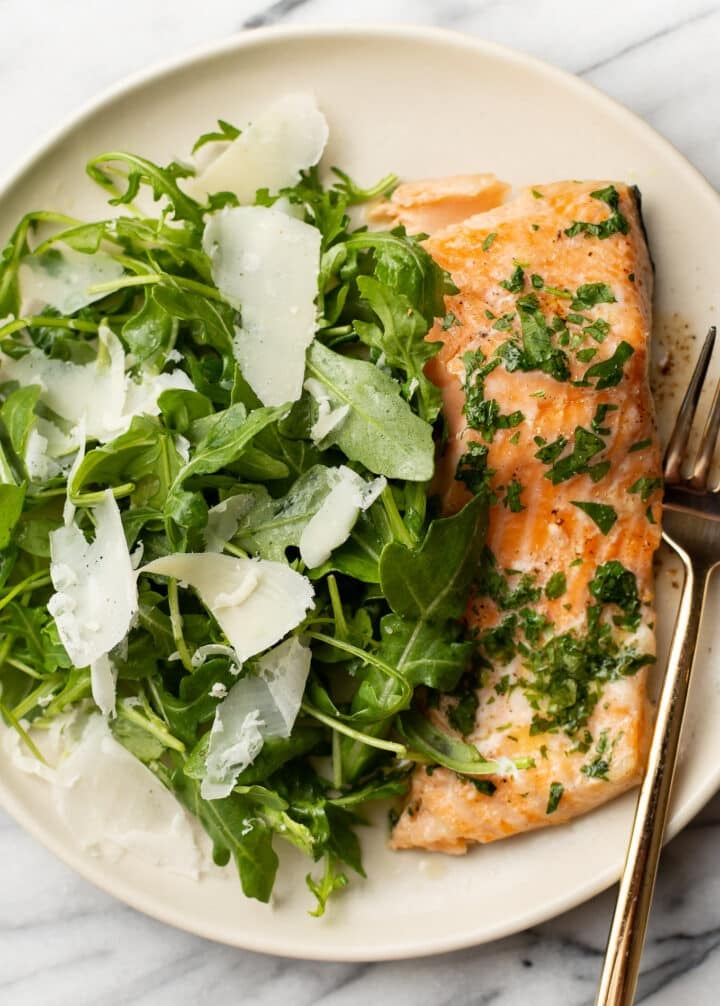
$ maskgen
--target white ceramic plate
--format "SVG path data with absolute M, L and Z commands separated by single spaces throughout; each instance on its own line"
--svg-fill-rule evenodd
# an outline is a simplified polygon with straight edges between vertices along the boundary
M 657 334 L 674 352 L 673 378 L 680 387 L 693 352 L 692 334 L 703 333 L 712 318 L 720 285 L 720 198 L 672 147 L 632 114 L 580 81 L 524 55 L 445 31 L 414 28 L 322 28 L 252 32 L 121 86 L 53 136 L 0 193 L 0 236 L 5 237 L 20 214 L 33 208 L 53 208 L 81 216 L 103 213 L 102 195 L 84 177 L 84 164 L 90 156 L 109 149 L 130 149 L 161 161 L 187 153 L 194 138 L 221 117 L 241 121 L 275 96 L 297 88 L 314 89 L 332 127 L 328 158 L 368 184 L 390 169 L 405 177 L 490 170 L 518 185 L 582 177 L 624 179 L 640 185 L 657 271 Z M 368 881 L 354 883 L 321 921 L 308 917 L 309 897 L 303 878 L 308 864 L 292 854 L 284 856 L 273 906 L 245 900 L 233 875 L 218 870 L 197 883 L 145 865 L 129 856 L 114 863 L 91 858 L 78 848 L 51 809 L 44 783 L 17 773 L 0 753 L 0 801 L 23 826 L 83 876 L 143 912 L 207 937 L 254 950 L 315 959 L 374 960 L 429 954 L 486 941 L 518 931 L 576 905 L 618 879 L 635 800 L 632 794 L 576 822 L 475 850 L 464 859 L 387 851 L 383 823 L 363 836 Z M 720 678 L 709 652 L 720 640 L 720 623 L 702 642 L 670 830 L 680 829 L 720 785 Z M 674 618 L 673 567 L 671 560 L 660 577 L 658 621 L 662 654 Z M 672 423 L 674 388 L 665 388 L 659 399 L 663 431 Z

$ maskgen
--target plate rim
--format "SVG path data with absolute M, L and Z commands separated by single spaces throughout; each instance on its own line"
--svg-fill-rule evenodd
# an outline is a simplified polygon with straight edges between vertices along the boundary
M 720 205 L 720 194 L 702 172 L 670 141 L 636 113 L 588 81 L 539 57 L 503 44 L 449 28 L 403 23 L 329 21 L 315 24 L 281 25 L 239 30 L 228 37 L 197 46 L 125 76 L 80 105 L 57 126 L 49 130 L 0 177 L 0 202 L 47 154 L 86 121 L 116 101 L 166 77 L 222 55 L 271 42 L 313 37 L 319 38 L 359 36 L 401 38 L 408 41 L 437 42 L 492 56 L 550 77 L 631 126 L 663 156 L 672 158 L 696 187 Z M 177 917 L 177 912 L 124 880 L 103 871 L 103 858 L 94 859 L 64 842 L 32 815 L 4 784 L 0 776 L 0 806 L 22 828 L 63 863 L 95 887 L 144 914 L 173 927 L 228 946 L 292 959 L 333 962 L 374 962 L 409 959 L 450 952 L 488 943 L 523 931 L 577 907 L 618 881 L 620 868 L 611 865 L 568 893 L 494 927 L 449 934 L 444 938 L 433 937 L 409 947 L 398 941 L 373 950 L 323 950 L 322 933 L 318 927 L 318 948 L 312 952 L 279 945 L 269 938 L 248 930 L 236 939 L 212 926 Z M 720 787 L 720 764 L 699 789 L 670 817 L 664 842 L 671 840 L 696 815 Z

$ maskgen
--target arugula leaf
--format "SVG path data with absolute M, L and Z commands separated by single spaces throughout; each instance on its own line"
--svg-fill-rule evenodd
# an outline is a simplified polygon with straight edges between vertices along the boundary
M 413 751 L 432 764 L 438 764 L 464 775 L 498 774 L 498 767 L 495 763 L 486 761 L 475 747 L 449 735 L 440 730 L 416 710 L 402 715 L 399 721 L 399 731 Z
M 26 490 L 25 484 L 19 485 L 0 484 L 0 549 L 5 549 L 12 543 L 14 531 L 18 524 L 22 513 Z
M 149 290 L 145 295 L 142 305 L 123 325 L 121 331 L 122 340 L 139 363 L 143 363 L 169 346 L 173 331 L 173 318 L 157 299 L 155 290 Z
M 9 395 L 0 409 L 0 417 L 6 428 L 13 447 L 18 457 L 23 459 L 29 434 L 35 422 L 35 408 L 39 400 L 41 389 L 38 385 L 32 385 L 15 390 Z
M 217 119 L 218 130 L 205 133 L 198 138 L 192 148 L 191 153 L 194 154 L 204 146 L 210 143 L 221 142 L 230 142 L 238 137 L 242 133 L 239 129 L 225 120 Z
M 112 151 L 91 159 L 87 165 L 87 172 L 91 179 L 113 195 L 117 192 L 113 177 L 124 178 L 127 183 L 125 192 L 109 200 L 112 205 L 130 204 L 136 197 L 142 184 L 148 185 L 155 200 L 165 198 L 171 206 L 175 220 L 186 220 L 200 228 L 202 224 L 202 207 L 178 187 L 177 179 L 194 174 L 193 169 L 185 168 L 175 162 L 163 168 L 146 159 L 131 153 Z M 120 165 L 128 169 L 125 175 Z
M 279 561 L 284 560 L 286 549 L 291 546 L 298 546 L 303 531 L 310 520 L 317 512 L 325 500 L 331 488 L 330 469 L 322 465 L 316 465 L 297 479 L 288 495 L 273 499 L 263 487 L 253 487 L 254 502 L 245 515 L 240 518 L 233 540 L 243 548 L 264 558 Z
M 381 644 L 377 651 L 377 655 L 393 666 L 401 668 L 404 675 L 414 688 L 421 684 L 443 691 L 452 691 L 469 664 L 473 651 L 473 642 L 459 639 L 459 626 L 455 624 L 439 624 L 420 620 L 412 621 L 390 613 L 381 620 Z
M 182 468 L 171 485 L 170 495 L 177 493 L 184 482 L 192 476 L 212 473 L 235 462 L 245 450 L 255 436 L 267 426 L 281 418 L 287 410 L 287 406 L 258 408 L 249 414 L 242 404 L 236 403 L 225 410 L 195 421 L 191 428 L 192 439 L 196 442 L 192 457 Z
M 429 327 L 435 318 L 445 316 L 445 295 L 458 292 L 449 276 L 424 249 L 416 236 L 408 236 L 401 226 L 389 232 L 358 232 L 348 237 L 345 243 L 348 250 L 372 250 L 374 261 L 374 273 L 377 279 L 392 290 L 405 295 L 425 319 Z
M 424 366 L 441 348 L 441 342 L 429 342 L 425 339 L 428 329 L 427 322 L 406 296 L 398 293 L 369 276 L 358 276 L 357 285 L 363 301 L 368 304 L 379 320 L 379 325 L 357 320 L 352 324 L 361 341 L 383 353 L 387 364 L 403 370 L 409 383 L 415 382 L 420 396 L 420 415 L 431 423 L 439 412 L 441 400 L 440 391 L 425 377 Z
M 178 768 L 172 775 L 170 780 L 173 791 L 180 801 L 201 823 L 213 842 L 213 860 L 218 865 L 226 865 L 231 856 L 235 860 L 244 894 L 263 902 L 269 902 L 278 866 L 278 858 L 272 846 L 272 832 L 251 800 L 235 794 L 223 799 L 208 801 L 201 799 L 199 783 L 187 776 Z
M 388 603 L 395 613 L 409 618 L 436 619 L 460 618 L 464 611 L 469 589 L 484 542 L 488 517 L 486 501 L 480 496 L 475 496 L 454 516 L 433 520 L 421 545 L 413 550 L 395 541 L 383 549 L 380 564 L 381 586 Z
M 434 449 L 431 426 L 416 415 L 402 398 L 398 384 L 372 364 L 338 354 L 315 341 L 308 351 L 307 371 L 310 375 L 321 382 L 326 390 L 333 409 L 347 405 L 351 409 L 345 419 L 329 432 L 324 443 L 337 444 L 350 460 L 359 461 L 373 473 L 413 481 L 426 481 L 433 473 Z

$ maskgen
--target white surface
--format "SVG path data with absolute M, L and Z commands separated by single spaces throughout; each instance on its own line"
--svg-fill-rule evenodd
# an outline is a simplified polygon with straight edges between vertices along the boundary
M 0 990 L 4 1002 L 191 1003 L 210 990 L 216 1003 L 235 1001 L 241 988 L 245 1002 L 358 1003 L 370 997 L 397 1002 L 496 1002 L 509 1005 L 526 1000 L 530 975 L 535 1003 L 589 1003 L 609 909 L 590 906 L 535 933 L 491 947 L 432 961 L 374 967 L 290 964 L 211 946 L 144 920 L 93 891 L 66 872 L 27 839 L 9 830 L 0 832 L 3 894 L 0 902 Z M 433 4 L 396 5 L 399 14 L 463 26 L 535 51 L 575 69 L 599 63 L 589 77 L 634 106 L 679 142 L 708 174 L 718 147 L 720 74 L 714 60 L 720 29 L 718 10 L 697 4 L 583 5 L 588 14 L 577 20 L 577 5 L 565 7 L 573 33 L 558 30 L 558 6 L 540 2 L 533 5 L 517 3 L 446 7 Z M 8 56 L 0 52 L 0 81 L 5 95 L 23 94 L 22 104 L 6 99 L 0 111 L 0 123 L 10 135 L 3 148 L 6 156 L 31 121 L 33 134 L 56 111 L 69 111 L 81 95 L 71 93 L 97 59 L 96 76 L 87 83 L 86 95 L 106 83 L 110 66 L 119 74 L 143 63 L 152 41 L 154 57 L 179 51 L 190 39 L 200 41 L 232 30 L 248 5 L 216 3 L 196 26 L 186 4 L 175 4 L 158 30 L 138 31 L 137 4 L 125 4 L 121 22 L 112 21 L 113 45 L 98 45 L 98 54 L 85 52 L 89 37 L 99 39 L 100 5 L 43 3 L 47 17 L 39 20 L 23 6 L 6 3 L 0 10 L 2 45 L 13 46 Z M 654 1004 L 714 1001 L 720 958 L 711 954 L 718 942 L 718 898 L 710 877 L 717 860 L 711 827 L 685 835 L 671 848 L 646 962 L 651 973 L 641 994 Z M 51 65 L 59 28 L 54 19 L 61 18 L 64 38 L 77 38 L 78 60 L 68 42 L 56 59 L 53 88 L 29 71 L 24 57 L 32 34 L 38 65 Z M 280 3 L 274 9 L 297 7 L 294 17 L 340 17 L 348 5 L 311 2 L 306 4 Z M 158 19 L 166 5 L 145 3 L 143 25 Z M 110 912 L 108 927 L 95 925 L 93 912 Z M 364 4 L 364 15 L 379 17 L 381 4 Z M 37 860 L 46 864 L 49 888 L 45 888 Z M 534 973 L 522 966 L 523 953 L 536 964 Z M 667 981 L 679 972 L 686 972 L 681 981 Z M 23 867 L 23 853 L 32 859 Z

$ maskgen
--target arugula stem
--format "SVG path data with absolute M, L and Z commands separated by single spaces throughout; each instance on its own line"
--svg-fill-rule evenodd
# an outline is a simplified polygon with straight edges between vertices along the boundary
M 7 720 L 20 737 L 36 759 L 49 768 L 48 763 L 37 747 L 32 739 L 11 710 L 9 710 L 0 700 L 0 712 Z
M 162 742 L 165 746 L 183 754 L 186 749 L 184 743 L 178 739 L 165 728 L 161 721 L 154 722 L 139 712 L 133 707 L 128 705 L 124 700 L 118 704 L 118 715 L 142 728 Z
M 82 319 L 64 318 L 53 316 L 44 316 L 40 315 L 20 318 L 0 327 L 0 338 L 9 336 L 25 328 L 42 327 L 64 328 L 69 330 L 97 334 L 100 325 Z
M 88 669 L 79 676 L 71 687 L 67 687 L 62 690 L 45 709 L 43 713 L 43 721 L 47 721 L 56 715 L 62 712 L 69 706 L 79 700 L 90 696 L 91 691 L 90 673 Z M 38 719 L 37 724 L 41 722 Z
M 402 675 L 393 667 L 375 655 L 344 640 L 316 632 L 309 632 L 309 637 L 344 651 L 375 667 L 379 670 L 397 681 L 402 691 L 402 703 L 411 700 L 413 689 Z M 403 707 L 400 703 L 398 709 Z
M 242 558 L 248 558 L 248 553 L 242 549 L 238 547 L 233 545 L 229 542 L 226 542 L 223 547 L 223 550 L 237 557 Z
M 336 579 L 334 575 L 330 574 L 327 578 L 327 585 L 333 612 L 336 633 L 340 639 L 345 640 L 348 638 L 348 628 Z
M 152 285 L 167 282 L 171 285 L 200 294 L 208 299 L 224 303 L 224 299 L 218 290 L 208 285 L 192 279 L 160 272 L 153 272 L 120 277 L 116 280 L 108 281 L 88 287 L 88 294 L 103 294 L 137 286 Z
M 0 645 L 0 671 L 6 661 L 11 650 L 14 640 L 14 635 L 8 634 L 4 636 Z
M 191 657 L 184 639 L 182 615 L 180 611 L 177 582 L 176 578 L 168 578 L 168 596 L 171 626 L 176 647 L 184 668 L 191 674 L 194 670 Z
M 332 774 L 333 784 L 336 789 L 341 789 L 343 782 L 342 756 L 341 745 L 341 735 L 339 731 L 333 729 L 332 736 Z
M 33 591 L 41 587 L 50 585 L 52 581 L 49 575 L 43 571 L 38 571 L 13 586 L 0 600 L 0 611 L 19 594 L 29 591 Z
M 403 544 L 410 548 L 414 547 L 416 543 L 408 531 L 402 519 L 398 509 L 390 486 L 388 484 L 381 494 L 381 499 L 395 538 Z
M 334 731 L 345 735 L 369 746 L 394 753 L 400 757 L 407 757 L 407 751 L 404 745 L 395 742 L 383 740 L 361 732 L 322 712 L 305 700 L 301 704 L 302 710 Z
M 43 675 L 22 661 L 17 658 L 8 656 L 5 661 L 9 665 L 38 680 L 42 679 Z
M 38 700 L 52 693 L 56 687 L 60 684 L 61 680 L 59 675 L 44 680 L 43 683 L 36 688 L 12 710 L 13 715 L 21 719 L 34 709 L 38 704 Z
M 70 494 L 70 500 L 73 505 L 80 506 L 90 506 L 102 502 L 106 491 L 99 491 L 86 493 Z M 116 487 L 110 487 L 114 498 L 117 499 L 123 498 L 132 494 L 136 488 L 135 483 L 129 482 Z

